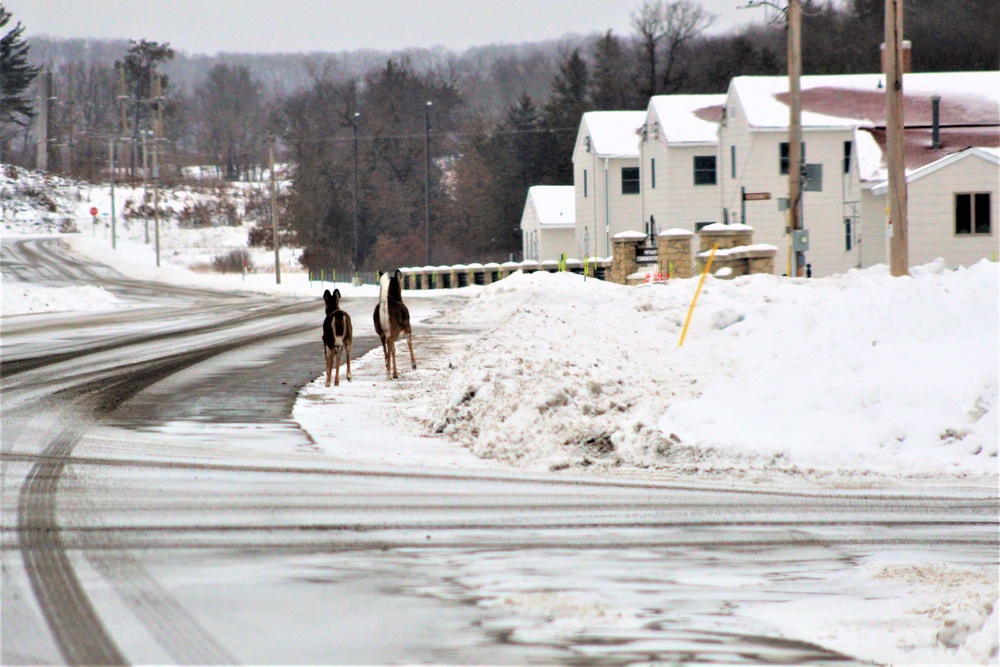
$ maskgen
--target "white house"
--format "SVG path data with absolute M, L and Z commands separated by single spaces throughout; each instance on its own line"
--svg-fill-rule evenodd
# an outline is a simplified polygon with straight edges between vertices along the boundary
M 887 261 L 885 193 L 877 188 L 886 178 L 884 157 L 885 129 L 884 77 L 879 74 L 808 76 L 801 77 L 803 162 L 822 166 L 822 189 L 803 192 L 803 227 L 809 231 L 810 247 L 805 256 L 815 276 L 827 275 Z M 740 221 L 755 227 L 754 241 L 787 248 L 787 215 L 776 206 L 779 199 L 788 197 L 788 77 L 737 77 L 731 81 L 719 130 L 720 192 L 724 221 Z M 909 73 L 904 76 L 906 139 L 906 167 L 909 174 L 971 146 L 994 148 L 1000 145 L 1000 72 L 952 72 L 948 73 Z M 936 247 L 949 264 L 969 261 L 970 241 L 959 233 L 922 238 L 929 228 L 910 225 L 909 246 Z M 951 211 L 957 206 L 942 174 L 923 183 L 925 203 L 916 205 Z M 939 98 L 938 128 L 933 127 L 932 100 Z M 788 264 L 778 259 L 775 272 L 785 273 Z M 951 171 L 952 160 L 931 172 Z M 996 249 L 995 220 L 989 233 Z M 911 252 L 911 264 L 922 262 Z M 977 253 L 989 244 L 979 242 Z
M 576 215 L 574 185 L 564 186 L 533 186 L 529 188 L 521 223 L 524 259 L 540 261 L 551 260 L 559 260 L 563 253 L 568 257 L 576 257 L 575 223 Z
M 908 251 L 910 265 L 924 264 L 941 256 L 950 267 L 971 265 L 984 258 L 997 259 L 998 243 L 997 223 L 1000 217 L 1000 149 L 972 147 L 949 155 L 925 166 L 914 170 L 907 175 L 908 193 Z M 889 185 L 883 182 L 871 190 L 874 195 L 885 196 Z
M 641 138 L 642 190 L 641 199 L 642 219 L 655 229 L 645 229 L 654 233 L 672 228 L 696 231 L 706 225 L 722 221 L 718 165 L 718 130 L 726 95 L 661 95 L 652 97 L 647 109 Z
M 628 230 L 644 231 L 641 198 L 640 157 L 640 131 L 646 115 L 644 111 L 596 111 L 583 114 L 573 153 L 576 223 L 576 256 L 582 258 L 595 256 L 606 257 L 611 256 L 611 238 L 617 233 Z

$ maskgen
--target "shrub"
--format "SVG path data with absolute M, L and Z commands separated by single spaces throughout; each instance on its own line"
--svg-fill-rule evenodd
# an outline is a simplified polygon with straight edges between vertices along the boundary
M 270 250 L 273 250 L 273 228 L 256 225 L 249 229 L 248 236 L 248 245 L 251 247 L 263 247 Z
M 237 248 L 225 254 L 217 256 L 213 259 L 213 267 L 218 271 L 222 273 L 242 273 L 245 265 L 247 272 L 253 271 L 253 264 L 248 249 L 244 248 Z
M 72 218 L 67 217 L 62 220 L 60 224 L 60 233 L 79 233 L 80 231 L 77 226 L 75 222 Z

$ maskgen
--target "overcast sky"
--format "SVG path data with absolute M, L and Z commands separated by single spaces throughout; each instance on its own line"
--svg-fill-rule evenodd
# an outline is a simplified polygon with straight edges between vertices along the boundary
M 640 6 L 641 0 L 59 0 L 0 0 L 25 27 L 25 35 L 138 39 L 165 42 L 189 54 L 227 52 L 276 52 L 349 51 L 359 49 L 389 50 L 441 46 L 459 52 L 469 47 L 498 43 L 523 43 L 558 38 L 568 34 L 585 34 L 612 29 L 619 35 L 631 34 L 630 15 Z M 764 21 L 764 9 L 739 9 L 747 0 L 701 0 L 706 9 L 719 16 L 711 32 L 724 32 L 744 23 Z

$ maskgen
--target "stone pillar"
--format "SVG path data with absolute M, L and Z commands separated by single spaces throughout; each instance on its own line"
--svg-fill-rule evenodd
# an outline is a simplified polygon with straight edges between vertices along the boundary
M 638 265 L 636 258 L 636 249 L 646 239 L 646 235 L 639 232 L 627 231 L 615 235 L 612 239 L 612 263 L 610 269 L 607 273 L 607 281 L 619 284 L 626 284 L 628 276 L 638 271 Z
M 496 281 L 498 278 L 497 274 L 500 269 L 500 264 L 493 262 L 491 262 L 484 265 L 484 285 L 488 285 Z
M 694 234 L 690 231 L 679 229 L 669 229 L 657 235 L 658 241 L 658 271 L 669 278 L 691 278 L 694 274 L 694 267 L 692 257 L 692 249 Z

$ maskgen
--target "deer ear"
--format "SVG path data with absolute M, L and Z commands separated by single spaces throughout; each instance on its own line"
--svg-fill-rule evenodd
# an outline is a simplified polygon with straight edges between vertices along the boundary
M 383 272 L 379 271 L 377 271 L 377 281 L 380 281 L 381 277 L 383 274 Z
M 339 299 L 341 298 L 341 294 L 339 290 L 340 289 L 335 289 L 333 295 L 334 298 Z
M 402 278 L 402 274 L 400 270 L 398 268 L 395 272 L 394 276 L 396 279 L 400 279 Z
M 329 298 L 331 295 L 330 291 L 328 289 L 324 291 L 323 297 L 325 300 Z

